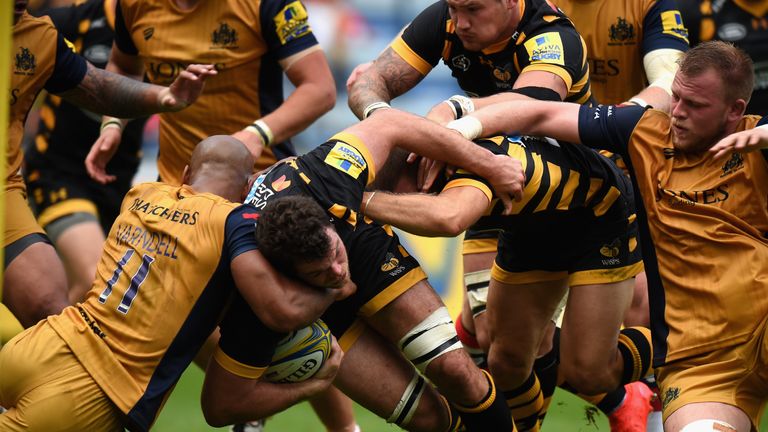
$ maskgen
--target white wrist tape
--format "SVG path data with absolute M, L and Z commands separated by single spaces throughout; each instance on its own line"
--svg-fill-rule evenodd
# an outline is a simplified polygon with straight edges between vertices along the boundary
M 454 118 L 459 119 L 468 114 L 475 111 L 474 103 L 471 99 L 465 96 L 461 95 L 455 95 L 443 102 L 448 104 L 454 114 Z
M 379 109 L 386 108 L 391 108 L 390 104 L 386 102 L 380 101 L 376 102 L 374 102 L 365 107 L 363 113 L 363 119 L 368 118 L 372 112 Z
M 475 117 L 471 116 L 467 116 L 450 122 L 445 127 L 458 131 L 463 136 L 469 140 L 473 140 L 481 136 L 483 130 L 482 123 Z

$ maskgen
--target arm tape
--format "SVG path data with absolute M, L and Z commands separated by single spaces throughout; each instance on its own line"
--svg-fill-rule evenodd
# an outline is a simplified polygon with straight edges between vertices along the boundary
M 555 91 L 549 88 L 544 87 L 528 86 L 529 87 L 524 87 L 513 89 L 510 92 L 521 94 L 528 97 L 539 100 L 550 101 L 554 101 L 558 102 L 562 100 L 559 94 Z

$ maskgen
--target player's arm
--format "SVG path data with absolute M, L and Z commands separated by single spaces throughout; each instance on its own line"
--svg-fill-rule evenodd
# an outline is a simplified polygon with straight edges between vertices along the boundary
M 505 155 L 495 155 L 489 151 L 463 138 L 458 134 L 425 118 L 394 109 L 383 109 L 377 111 L 366 120 L 350 127 L 347 131 L 361 139 L 366 145 L 371 154 L 375 166 L 382 166 L 393 147 L 399 147 L 411 152 L 463 168 L 488 180 L 508 210 L 512 207 L 511 199 L 521 199 L 523 190 L 524 174 L 520 162 Z
M 318 45 L 280 61 L 287 77 L 296 88 L 276 110 L 260 119 L 271 134 L 270 143 L 277 143 L 282 142 L 302 131 L 324 114 L 334 107 L 336 99 L 336 92 L 335 83 L 326 58 Z M 233 135 L 244 142 L 253 153 L 260 153 L 265 143 L 259 131 L 252 128 L 247 128 Z
M 283 275 L 277 271 L 258 250 L 250 250 L 235 257 L 230 264 L 233 277 L 240 293 L 260 320 L 270 328 L 279 332 L 287 332 L 306 326 L 313 322 L 335 301 L 346 297 L 354 291 L 356 287 L 348 286 L 338 289 L 323 289 L 309 286 L 301 282 Z
M 731 134 L 722 139 L 708 150 L 715 154 L 715 158 L 734 152 L 746 152 L 758 150 L 763 150 L 768 148 L 768 117 L 763 117 L 758 127 L 753 128 Z
M 470 186 L 462 186 L 443 190 L 439 195 L 415 194 L 394 194 L 381 191 L 371 192 L 366 192 L 363 197 L 364 207 L 360 209 L 366 216 L 384 224 L 390 224 L 413 234 L 432 237 L 455 237 L 464 231 L 482 216 L 490 203 L 490 198 L 483 190 Z

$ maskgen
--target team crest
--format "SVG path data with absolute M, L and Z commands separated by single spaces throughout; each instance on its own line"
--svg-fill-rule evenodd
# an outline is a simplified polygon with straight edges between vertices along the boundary
M 727 175 L 732 174 L 736 171 L 742 169 L 744 164 L 743 155 L 740 153 L 733 153 L 728 161 L 723 165 L 722 170 L 723 172 L 720 177 L 723 177 Z
M 634 43 L 635 33 L 633 24 L 629 24 L 624 18 L 618 16 L 617 23 L 610 25 L 609 37 L 613 44 Z
M 493 71 L 493 75 L 496 80 L 503 82 L 509 82 L 512 78 L 512 73 L 506 68 L 496 67 Z
M 212 47 L 221 48 L 237 48 L 237 44 L 238 38 L 236 30 L 228 25 L 227 23 L 222 22 L 218 29 L 214 30 L 211 37 Z
M 15 57 L 15 66 L 14 73 L 21 75 L 33 75 L 35 72 L 36 64 L 36 60 L 35 55 L 31 53 L 29 49 L 24 47 L 20 47 L 20 51 Z
M 285 6 L 273 19 L 280 42 L 284 45 L 289 42 L 311 33 L 311 29 L 308 20 L 308 15 L 304 7 L 300 1 L 294 1 Z
M 399 260 L 391 253 L 387 253 L 385 259 L 386 259 L 385 263 L 381 266 L 381 271 L 383 272 L 387 272 L 392 270 L 396 268 L 399 264 Z
M 470 60 L 465 56 L 463 55 L 464 54 L 457 56 L 452 59 L 452 65 L 457 68 L 465 72 L 468 70 L 471 64 Z
M 610 258 L 614 258 L 618 256 L 620 252 L 620 239 L 616 239 L 609 244 L 603 245 L 600 249 L 600 253 L 605 257 Z
M 664 392 L 664 397 L 662 403 L 663 407 L 667 407 L 669 403 L 680 397 L 680 389 L 676 387 L 671 387 Z

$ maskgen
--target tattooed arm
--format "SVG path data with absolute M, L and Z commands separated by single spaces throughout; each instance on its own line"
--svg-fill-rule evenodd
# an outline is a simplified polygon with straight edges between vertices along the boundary
M 364 108 L 374 102 L 387 102 L 411 89 L 423 79 L 423 75 L 409 64 L 392 49 L 387 47 L 367 69 L 359 73 L 354 82 L 348 83 L 349 96 L 348 101 L 349 107 L 357 117 L 362 119 Z
M 148 115 L 156 112 L 173 111 L 179 111 L 195 101 L 202 91 L 205 78 L 217 74 L 212 65 L 189 65 L 186 70 L 182 71 L 170 87 L 166 87 L 149 84 L 96 68 L 89 63 L 86 74 L 78 86 L 63 92 L 58 95 L 74 104 L 95 112 L 121 118 L 130 118 Z

